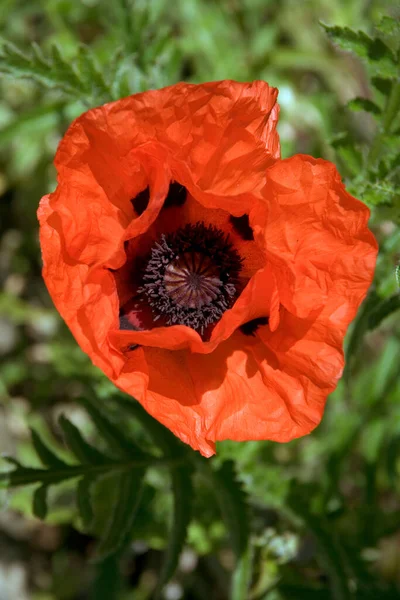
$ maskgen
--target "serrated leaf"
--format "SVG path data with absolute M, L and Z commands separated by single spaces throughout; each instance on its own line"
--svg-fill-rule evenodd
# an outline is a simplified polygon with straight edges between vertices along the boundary
M 357 97 L 348 102 L 347 108 L 354 111 L 365 111 L 379 116 L 382 112 L 381 108 L 377 104 L 370 100 L 365 98 Z
M 91 86 L 91 93 L 95 98 L 99 98 L 103 97 L 105 102 L 106 101 L 111 99 L 110 87 L 106 83 L 104 77 L 97 64 L 94 56 L 90 48 L 86 46 L 81 46 L 79 49 L 78 55 L 76 59 L 76 64 L 80 74 L 80 78 L 85 81 L 90 82 Z
M 28 485 L 41 482 L 47 484 L 47 485 L 54 484 L 73 478 L 77 477 L 82 475 L 82 468 L 78 466 L 70 466 L 70 467 L 59 469 L 41 469 L 26 467 L 22 467 L 10 472 L 4 474 L 4 479 L 8 480 L 9 487 L 14 487 Z M 0 480 L 2 479 L 2 475 L 0 475 Z
M 347 51 L 351 51 L 361 58 L 366 61 L 371 72 L 371 75 L 396 80 L 398 76 L 398 66 L 391 50 L 380 38 L 372 38 L 362 31 L 355 31 L 347 27 L 331 26 L 321 23 L 328 35 L 329 39 L 341 49 Z
M 371 206 L 375 206 L 386 205 L 391 206 L 396 198 L 400 198 L 400 189 L 390 182 L 388 181 L 378 181 L 376 182 L 367 182 L 366 187 L 362 193 L 362 198 L 365 203 Z
M 371 81 L 375 88 L 381 93 L 386 96 L 389 96 L 391 92 L 392 86 L 393 85 L 391 80 L 390 79 L 386 79 L 382 77 L 373 77 L 372 76 Z
M 140 404 L 137 400 L 128 400 L 118 394 L 111 399 L 126 412 L 130 413 L 133 417 L 137 419 L 148 433 L 155 445 L 161 449 L 165 457 L 178 457 L 185 453 L 187 449 L 169 430 L 150 415 Z
M 131 457 L 134 455 L 137 457 L 143 456 L 143 454 L 133 441 L 127 438 L 123 431 L 116 425 L 88 400 L 81 398 L 81 402 L 87 411 L 100 434 L 110 447 L 118 456 Z
M 76 94 L 77 90 L 71 87 L 71 82 L 63 80 L 63 74 L 54 68 L 52 64 L 44 59 L 39 48 L 35 45 L 32 45 L 33 52 L 31 56 L 25 54 L 12 44 L 7 42 L 1 48 L 1 52 L 0 71 L 12 75 L 13 77 L 28 78 L 38 82 L 47 87 L 60 87 L 64 92 Z M 81 93 L 81 89 L 79 86 L 79 92 Z
M 400 48 L 400 22 L 398 18 L 396 19 L 392 17 L 388 16 L 384 16 L 381 20 L 376 26 L 376 28 L 382 35 L 385 41 L 391 48 L 396 53 Z
M 400 265 L 397 265 L 395 271 L 395 275 L 397 284 L 400 290 Z
M 36 62 L 46 68 L 50 68 L 51 67 L 51 63 L 45 58 L 42 51 L 40 47 L 36 42 L 32 42 L 31 47 Z
M 34 515 L 39 519 L 43 521 L 46 517 L 48 512 L 48 498 L 47 500 L 48 492 L 48 485 L 42 485 L 36 489 L 34 493 L 33 498 L 32 506 Z
M 348 27 L 330 26 L 322 22 L 320 23 L 328 35 L 329 39 L 342 49 L 344 50 L 353 52 L 359 56 L 366 57 L 371 40 L 368 35 L 361 31 L 355 31 Z
M 83 524 L 86 529 L 90 529 L 94 516 L 93 508 L 91 498 L 91 486 L 95 483 L 96 479 L 95 477 L 88 475 L 80 479 L 78 483 L 76 495 L 77 503 L 78 510 Z
M 115 99 L 122 98 L 127 96 L 131 94 L 131 89 L 129 84 L 128 73 L 132 70 L 132 66 L 125 61 L 121 61 L 120 65 L 118 67 L 114 72 L 111 89 L 112 89 L 112 97 Z
M 158 597 L 166 583 L 171 579 L 176 569 L 187 535 L 187 529 L 191 520 L 193 493 L 193 489 L 190 470 L 186 468 L 179 468 L 171 471 L 172 481 L 173 503 L 173 519 L 167 546 L 155 596 Z
M 143 486 L 144 469 L 137 469 L 121 473 L 117 478 L 117 491 L 114 504 L 106 530 L 105 534 L 98 545 L 95 558 L 96 562 L 101 561 L 120 550 L 129 542 L 134 522 L 140 502 Z
M 6 455 L 2 455 L 2 459 L 17 468 L 23 468 L 21 464 L 18 460 L 13 457 Z
M 0 71 L 14 77 L 29 78 L 49 88 L 59 88 L 65 93 L 76 97 L 83 101 L 103 103 L 111 99 L 111 92 L 105 82 L 102 74 L 89 51 L 82 51 L 74 61 L 64 57 L 56 44 L 51 47 L 51 58 L 44 57 L 42 51 L 36 43 L 31 44 L 31 55 L 26 54 L 13 44 L 6 42 L 0 48 Z M 77 63 L 80 67 L 80 72 L 75 68 Z
M 33 429 L 31 429 L 31 433 L 33 445 L 37 454 L 41 461 L 45 466 L 51 467 L 55 469 L 66 469 L 69 465 L 60 459 L 42 440 L 37 432 Z
M 62 415 L 59 420 L 59 424 L 64 436 L 67 446 L 80 462 L 84 464 L 101 464 L 113 462 L 113 459 L 107 456 L 88 443 L 83 437 L 78 428 L 64 416 Z
M 380 325 L 383 320 L 389 316 L 394 312 L 400 309 L 400 294 L 396 294 L 379 302 L 369 314 L 368 317 L 368 329 L 374 329 Z
M 162 29 L 160 28 L 157 33 L 157 39 L 150 45 L 148 54 L 147 55 L 147 62 L 153 62 L 159 59 L 162 55 L 166 53 L 169 45 L 174 46 L 171 42 L 171 31 L 169 27 L 163 27 Z
M 58 73 L 58 77 L 63 80 L 66 84 L 71 86 L 71 88 L 77 89 L 81 88 L 82 91 L 88 91 L 88 82 L 81 79 L 69 61 L 63 57 L 61 51 L 57 45 L 53 44 L 51 48 L 52 64 L 52 68 Z

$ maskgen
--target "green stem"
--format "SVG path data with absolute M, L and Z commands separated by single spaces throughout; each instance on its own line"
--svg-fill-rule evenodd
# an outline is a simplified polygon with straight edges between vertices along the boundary
M 389 133 L 392 125 L 400 110 L 400 81 L 393 83 L 391 92 L 387 99 L 381 131 L 378 132 L 372 144 L 368 155 L 367 164 L 367 168 L 374 165 L 379 155 L 384 137 Z

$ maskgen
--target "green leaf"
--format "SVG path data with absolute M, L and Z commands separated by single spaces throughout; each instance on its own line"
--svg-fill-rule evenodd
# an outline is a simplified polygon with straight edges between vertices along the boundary
M 0 481 L 7 481 L 9 487 L 14 487 L 28 485 L 35 483 L 41 483 L 51 484 L 56 483 L 82 475 L 82 468 L 73 466 L 72 466 L 58 470 L 48 469 L 40 469 L 25 467 L 18 468 L 11 472 L 0 474 Z
M 78 55 L 76 59 L 76 63 L 81 79 L 86 82 L 90 82 L 90 91 L 94 98 L 100 98 L 104 97 L 105 101 L 110 100 L 111 98 L 111 93 L 110 88 L 107 84 L 102 73 L 97 65 L 96 60 L 90 48 L 86 46 L 81 46 L 79 49 Z
M 370 75 L 396 80 L 398 76 L 398 66 L 391 50 L 380 38 L 372 38 L 362 31 L 355 31 L 347 27 L 331 26 L 321 23 L 327 33 L 330 40 L 341 49 L 347 51 L 351 51 L 364 60 L 367 64 L 372 74 Z
M 16 136 L 22 133 L 29 134 L 42 128 L 44 123 L 47 128 L 57 126 L 61 114 L 66 105 L 65 100 L 52 103 L 53 104 L 40 105 L 18 115 L 19 116 L 3 126 L 0 130 L 0 144 L 5 145 L 15 140 Z
M 231 539 L 232 548 L 238 558 L 238 560 L 247 549 L 249 540 L 249 520 L 247 499 L 247 495 L 243 488 L 242 484 L 237 478 L 234 461 L 229 460 L 224 462 L 221 468 L 217 471 L 213 471 L 214 489 L 219 503 L 222 516 L 225 521 L 226 527 Z
M 360 173 L 363 163 L 363 156 L 361 151 L 348 134 L 340 134 L 331 139 L 331 144 L 335 149 L 338 156 L 343 163 L 344 168 L 354 176 Z
M 400 309 L 400 294 L 396 294 L 392 296 L 383 300 L 369 313 L 368 318 L 368 329 L 374 329 L 379 326 L 384 319 L 389 316 L 394 312 Z
M 133 417 L 137 419 L 148 433 L 155 445 L 161 449 L 165 457 L 170 457 L 181 456 L 187 452 L 187 447 L 182 444 L 169 430 L 148 413 L 145 410 L 138 401 L 125 399 L 122 395 L 112 397 L 112 400 L 126 412 L 130 413 Z
M 371 77 L 371 82 L 377 90 L 385 96 L 389 96 L 391 92 L 392 88 L 392 80 L 381 77 Z
M 72 452 L 81 463 L 86 464 L 101 464 L 113 462 L 113 459 L 107 456 L 92 446 L 85 440 L 77 427 L 64 416 L 62 415 L 59 420 L 59 425 L 62 430 L 67 445 Z
M 253 563 L 253 551 L 250 544 L 249 544 L 245 552 L 243 552 L 238 561 L 233 574 L 232 581 L 232 587 L 231 600 L 245 600 L 248 598 L 249 588 L 251 583 Z
M 85 475 L 98 476 L 103 476 L 108 475 L 113 472 L 124 472 L 128 470 L 141 470 L 151 466 L 159 466 L 163 465 L 170 466 L 170 462 L 163 462 L 162 460 L 147 456 L 143 459 L 125 461 L 120 463 L 114 462 L 101 465 L 72 465 L 57 469 L 43 469 L 39 468 L 20 467 L 11 472 L 0 473 L 0 482 L 7 482 L 8 487 L 13 487 L 33 484 L 38 483 L 54 484 L 68 479 L 80 477 Z
M 33 445 L 38 456 L 43 464 L 54 469 L 66 469 L 69 465 L 63 461 L 58 457 L 54 453 L 42 440 L 37 432 L 33 429 L 31 429 L 31 433 Z
M 92 584 L 89 600 L 115 600 L 119 599 L 122 586 L 122 577 L 119 558 L 118 555 L 112 555 L 101 563 L 96 565 L 94 570 L 95 574 L 94 580 Z
M 294 481 L 287 499 L 286 505 L 291 516 L 295 520 L 301 519 L 306 527 L 314 536 L 318 549 L 317 558 L 321 561 L 329 576 L 333 600 L 353 600 L 353 595 L 350 589 L 348 578 L 347 565 L 341 551 L 342 547 L 337 536 L 333 532 L 325 518 L 311 512 L 310 507 L 312 498 L 313 490 L 311 486 Z
M 357 97 L 348 102 L 347 108 L 353 111 L 365 111 L 379 116 L 382 112 L 381 108 L 377 104 L 370 100 L 365 98 Z
M 346 166 L 347 169 L 350 170 L 353 175 L 355 175 L 361 171 L 362 167 L 363 159 L 362 152 L 358 150 L 354 144 L 347 146 L 342 146 L 337 150 L 337 154 Z
M 98 545 L 95 558 L 96 562 L 101 561 L 120 550 L 130 541 L 134 522 L 140 502 L 143 488 L 143 479 L 145 472 L 144 468 L 121 473 L 117 478 L 117 491 L 114 504 L 106 530 L 105 534 Z
M 249 513 L 246 493 L 243 488 L 242 483 L 237 479 L 234 461 L 228 460 L 216 471 L 211 470 L 212 474 L 210 481 L 213 485 L 213 489 L 220 507 L 221 514 L 231 540 L 232 548 L 236 556 L 236 564 L 232 579 L 231 600 L 245 600 L 248 596 L 248 590 L 251 579 L 252 563 L 252 551 L 250 541 L 250 534 Z
M 368 35 L 361 31 L 355 31 L 347 27 L 334 26 L 330 26 L 320 21 L 321 25 L 325 30 L 330 40 L 340 48 L 344 50 L 353 52 L 359 56 L 366 56 L 371 40 Z
M 13 466 L 17 468 L 23 468 L 21 464 L 18 460 L 13 457 L 6 455 L 2 455 L 1 458 Z M 7 473 L 3 474 L 4 475 Z
M 86 529 L 90 529 L 92 523 L 94 518 L 94 515 L 91 498 L 91 486 L 95 483 L 96 479 L 95 477 L 88 475 L 80 479 L 78 483 L 77 489 L 77 493 L 76 497 L 78 510 L 83 524 Z
M 121 429 L 118 427 L 96 407 L 95 407 L 91 401 L 82 398 L 80 401 L 83 405 L 90 416 L 97 429 L 108 445 L 118 456 L 127 457 L 132 457 L 133 454 L 137 457 L 143 456 L 143 454 L 133 441 L 127 438 Z
M 84 81 L 80 78 L 71 63 L 63 57 L 59 48 L 56 44 L 53 44 L 51 48 L 52 64 L 52 69 L 54 69 L 57 74 L 58 78 L 73 89 L 77 89 L 81 88 L 82 91 L 88 91 L 88 80 Z M 39 49 L 36 45 L 35 47 Z
M 39 48 L 36 44 L 32 44 L 32 52 L 30 56 L 23 53 L 17 47 L 7 41 L 2 45 L 0 53 L 0 71 L 15 77 L 32 79 L 49 88 L 58 87 L 67 93 L 80 96 L 82 93 L 82 87 L 79 82 L 76 88 L 69 78 L 66 78 L 66 71 L 63 67 L 60 72 L 52 63 L 44 58 Z M 74 77 L 74 82 L 76 85 L 76 80 Z
M 400 290 L 400 265 L 397 265 L 395 269 L 395 275 L 397 284 Z
M 107 85 L 90 49 L 82 47 L 75 59 L 68 59 L 63 56 L 59 48 L 55 43 L 51 48 L 51 56 L 46 58 L 37 44 L 32 43 L 30 55 L 26 54 L 13 44 L 5 41 L 0 48 L 0 71 L 13 77 L 28 78 L 33 80 L 48 88 L 58 88 L 67 94 L 91 104 L 96 103 L 103 103 L 112 99 L 110 86 Z
M 34 491 L 33 500 L 32 506 L 34 515 L 39 519 L 43 520 L 46 518 L 48 511 L 48 504 L 47 500 L 48 490 L 48 485 L 42 485 Z
M 159 597 L 163 587 L 168 582 L 175 572 L 187 535 L 187 529 L 191 520 L 193 493 L 193 489 L 190 470 L 186 468 L 180 468 L 171 471 L 172 481 L 173 503 L 173 520 L 169 536 L 168 543 L 160 576 L 157 587 L 156 597 Z
M 370 206 L 392 206 L 394 200 L 400 197 L 400 188 L 393 184 L 389 181 L 385 180 L 383 181 L 379 180 L 375 182 L 366 182 L 365 188 L 362 192 L 362 198 L 365 203 Z
M 129 82 L 129 76 L 133 68 L 131 63 L 125 60 L 121 60 L 120 64 L 118 66 L 115 70 L 112 79 L 111 89 L 112 91 L 112 97 L 116 99 L 128 96 L 132 93 Z
M 173 520 L 163 565 L 157 587 L 156 597 L 160 595 L 163 587 L 169 580 L 175 571 L 187 534 L 187 529 L 191 519 L 193 489 L 190 468 L 184 468 L 171 469 L 172 487 L 174 501 L 173 510 Z M 173 434 L 146 412 L 140 404 L 136 401 L 127 400 L 119 395 L 112 399 L 127 412 L 139 420 L 143 427 L 147 430 L 155 445 L 159 446 L 165 457 L 178 457 L 187 451 Z
M 393 52 L 397 52 L 400 48 L 400 23 L 399 19 L 393 18 L 389 16 L 384 16 L 381 20 L 376 26 L 376 28 L 380 34 L 382 34 L 383 39 L 392 50 Z

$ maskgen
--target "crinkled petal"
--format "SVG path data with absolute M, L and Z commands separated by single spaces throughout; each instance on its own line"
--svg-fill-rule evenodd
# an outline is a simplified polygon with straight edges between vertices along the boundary
M 50 294 L 58 311 L 67 323 L 80 346 L 91 358 L 94 364 L 100 368 L 110 377 L 115 377 L 123 367 L 127 359 L 111 345 L 108 339 L 108 331 L 117 327 L 118 309 L 118 298 L 113 277 L 109 271 L 95 267 L 91 269 L 85 264 L 79 263 L 70 259 L 64 251 L 59 230 L 54 225 L 54 220 L 59 217 L 52 212 L 49 196 L 44 196 L 41 201 L 38 213 L 41 226 L 40 231 L 40 241 L 42 249 L 43 265 L 43 275 Z
M 260 244 L 264 244 L 266 254 L 275 274 L 281 303 L 294 314 L 305 317 L 317 308 L 321 308 L 326 304 L 333 289 L 352 299 L 355 305 L 359 304 L 372 280 L 378 246 L 367 226 L 370 210 L 347 192 L 334 165 L 326 161 L 302 155 L 297 155 L 291 158 L 279 161 L 268 169 L 264 195 L 268 211 L 263 215 L 258 214 L 258 222 L 254 224 L 256 236 Z
M 228 439 L 237 441 L 256 440 L 269 440 L 284 442 L 307 434 L 318 425 L 322 417 L 327 395 L 333 391 L 342 373 L 344 361 L 342 349 L 343 339 L 349 322 L 354 318 L 355 308 L 351 300 L 334 294 L 323 309 L 315 310 L 306 318 L 300 318 L 283 309 L 278 329 L 273 333 L 268 326 L 260 327 L 254 339 L 237 332 L 210 354 L 199 354 L 186 351 L 172 352 L 157 349 L 149 361 L 149 354 L 154 351 L 146 348 L 146 359 L 151 363 L 147 397 L 143 401 L 145 408 L 184 441 L 209 457 L 214 442 Z
M 278 116 L 277 91 L 264 82 L 244 83 L 224 81 L 197 85 L 181 83 L 167 88 L 134 95 L 86 112 L 71 125 L 60 144 L 55 160 L 59 184 L 57 189 L 50 197 L 51 209 L 61 217 L 59 222 L 67 254 L 72 258 L 90 265 L 102 263 L 117 269 L 123 262 L 123 242 L 144 230 L 156 217 L 166 193 L 168 175 L 193 191 L 197 190 L 200 201 L 210 205 L 220 205 L 224 197 L 236 212 L 249 201 L 248 193 L 261 188 L 266 166 L 279 156 L 279 139 L 275 128 Z M 131 200 L 150 183 L 152 199 L 145 214 L 136 221 Z

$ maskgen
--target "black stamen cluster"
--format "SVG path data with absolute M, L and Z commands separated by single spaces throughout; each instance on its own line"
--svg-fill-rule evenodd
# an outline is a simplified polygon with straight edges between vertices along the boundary
M 194 225 L 190 224 L 183 227 L 171 234 L 163 235 L 159 241 L 154 244 L 142 276 L 143 285 L 139 290 L 140 294 L 144 295 L 153 312 L 155 321 L 162 317 L 166 319 L 167 325 L 180 324 L 186 325 L 203 334 L 207 326 L 218 321 L 226 310 L 231 307 L 239 292 L 238 285 L 242 259 L 229 240 L 229 236 L 214 226 L 199 222 Z M 173 294 L 169 293 L 166 275 L 166 270 L 169 265 L 184 255 L 200 255 L 204 255 L 207 260 L 213 264 L 218 274 L 218 282 L 217 291 L 207 303 L 197 307 L 189 306 L 174 301 Z M 192 264 L 189 259 L 184 265 Z

